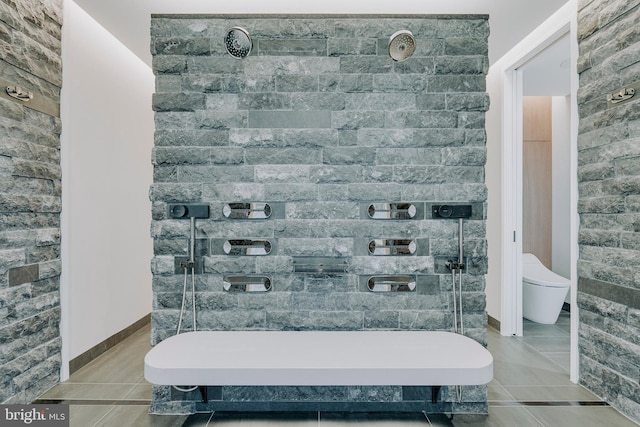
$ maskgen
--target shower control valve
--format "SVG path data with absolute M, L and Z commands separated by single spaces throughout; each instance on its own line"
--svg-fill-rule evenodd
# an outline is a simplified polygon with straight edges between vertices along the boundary
M 201 204 L 170 204 L 169 207 L 169 214 L 170 218 L 174 219 L 185 218 L 209 218 L 209 205 Z
M 451 260 L 448 260 L 446 264 L 446 266 L 449 270 L 456 271 L 460 271 L 465 269 L 465 264 L 463 263 L 455 262 Z
M 432 218 L 447 218 L 451 219 L 470 218 L 472 215 L 472 205 L 432 205 Z
M 180 263 L 181 268 L 186 269 L 191 269 L 195 268 L 195 262 L 192 260 L 185 260 Z

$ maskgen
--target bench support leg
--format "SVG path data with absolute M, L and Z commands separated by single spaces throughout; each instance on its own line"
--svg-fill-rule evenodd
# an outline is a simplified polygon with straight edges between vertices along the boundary
M 198 386 L 199 390 L 200 391 L 203 403 L 208 403 L 208 387 L 206 386 Z
M 438 399 L 438 395 L 441 388 L 441 386 L 432 386 L 432 403 L 437 403 Z

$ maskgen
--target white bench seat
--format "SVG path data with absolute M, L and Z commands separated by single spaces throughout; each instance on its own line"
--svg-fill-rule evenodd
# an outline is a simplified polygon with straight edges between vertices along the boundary
M 199 331 L 184 333 L 167 338 L 148 352 L 145 358 L 145 379 L 155 385 L 231 386 L 336 386 L 399 385 L 410 386 L 479 385 L 489 383 L 493 377 L 493 358 L 487 349 L 473 339 L 455 333 L 434 331 Z

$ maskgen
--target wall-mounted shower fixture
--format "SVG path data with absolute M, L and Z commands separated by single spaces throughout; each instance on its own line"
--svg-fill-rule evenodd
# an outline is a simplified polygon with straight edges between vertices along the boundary
M 293 264 L 294 272 L 303 273 L 316 273 L 320 274 L 333 273 L 347 273 L 348 265 L 347 259 L 338 257 L 337 258 L 331 257 L 306 257 L 302 256 L 293 258 Z
M 470 218 L 472 215 L 472 205 L 432 205 L 432 218 Z
M 381 256 L 412 255 L 416 253 L 417 245 L 415 240 L 405 239 L 377 239 L 375 240 L 371 240 L 368 245 L 368 251 L 370 255 Z
M 384 219 L 399 220 L 414 219 L 418 212 L 416 205 L 409 203 L 373 203 L 368 206 L 367 211 L 368 217 L 372 219 Z
M 224 37 L 224 43 L 228 53 L 233 57 L 237 59 L 246 58 L 250 53 L 253 47 L 252 40 L 247 30 L 240 27 L 231 27 L 226 33 Z
M 169 217 L 173 219 L 200 218 L 209 218 L 209 205 L 197 204 L 170 204 L 168 208 L 169 208 Z
M 236 203 L 228 203 L 223 208 L 223 214 L 225 218 L 234 219 L 267 219 L 271 217 L 272 213 L 272 208 L 270 204 L 266 203 L 256 203 L 238 202 Z
M 411 32 L 407 30 L 399 30 L 390 37 L 388 44 L 388 51 L 389 55 L 394 61 L 401 62 L 406 60 L 414 54 L 416 47 L 416 42 L 415 38 Z
M 374 292 L 413 292 L 416 288 L 416 277 L 401 275 L 399 276 L 374 276 L 369 278 L 367 282 L 367 287 L 369 291 Z
M 193 330 L 197 331 L 196 315 L 195 292 L 195 263 L 196 228 L 195 226 L 196 218 L 209 218 L 209 205 L 182 204 L 169 205 L 169 216 L 172 218 L 189 218 L 190 222 L 189 255 L 189 259 L 180 263 L 184 270 L 184 276 L 181 308 L 179 318 L 176 334 L 180 334 L 186 301 L 186 292 L 188 272 L 190 269 L 191 275 L 191 290 L 192 304 Z
M 453 332 L 464 335 L 462 284 L 463 273 L 465 269 L 464 249 L 463 224 L 464 219 L 472 216 L 472 205 L 432 205 L 432 218 L 458 219 L 458 248 L 459 252 L 457 261 L 453 260 L 448 260 L 446 266 L 451 272 L 452 282 L 453 310 L 454 314 L 453 323 Z M 462 401 L 462 388 L 458 384 L 455 388 L 458 402 Z M 457 280 L 458 289 L 456 292 L 456 278 Z
M 228 275 L 223 277 L 223 289 L 227 292 L 266 292 L 270 291 L 272 287 L 272 283 L 270 278 L 265 276 L 258 276 Z
M 462 274 L 465 269 L 464 249 L 463 226 L 464 218 L 470 218 L 472 215 L 472 205 L 434 205 L 432 208 L 432 218 L 437 218 L 458 219 L 458 260 L 448 260 L 446 266 L 451 271 L 452 277 L 453 304 L 454 318 L 453 330 L 457 333 L 464 334 L 463 312 L 462 303 Z M 458 280 L 458 293 L 456 290 L 456 275 Z
M 227 240 L 223 245 L 224 254 L 238 256 L 242 255 L 257 256 L 267 255 L 271 253 L 272 249 L 272 243 L 268 240 L 233 239 L 235 240 Z

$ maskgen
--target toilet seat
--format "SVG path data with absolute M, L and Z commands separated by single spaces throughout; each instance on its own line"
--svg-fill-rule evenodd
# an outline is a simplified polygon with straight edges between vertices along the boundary
M 556 288 L 566 288 L 570 287 L 570 281 L 567 279 L 547 269 L 535 255 L 527 253 L 524 253 L 522 258 L 523 262 L 523 271 L 522 276 L 524 281 L 534 285 Z

